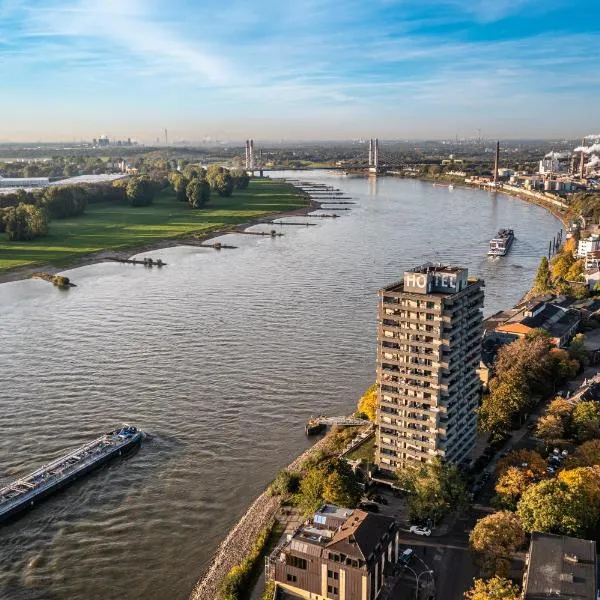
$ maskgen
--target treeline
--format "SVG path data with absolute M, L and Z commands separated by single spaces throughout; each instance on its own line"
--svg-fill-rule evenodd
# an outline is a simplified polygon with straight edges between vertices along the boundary
M 231 171 L 218 165 L 210 165 L 206 170 L 199 165 L 190 164 L 185 166 L 181 172 L 177 171 L 169 173 L 168 179 L 173 188 L 177 200 L 189 203 L 192 208 L 199 208 L 209 202 L 212 191 L 223 197 L 230 197 L 235 188 L 244 189 L 248 186 L 250 179 L 246 172 L 242 170 L 235 170 Z
M 586 354 L 583 348 L 583 336 L 578 334 L 567 350 L 555 348 L 548 334 L 542 330 L 537 330 L 528 335 L 500 348 L 494 367 L 495 375 L 490 382 L 490 393 L 484 397 L 478 412 L 478 425 L 481 431 L 491 435 L 491 442 L 505 438 L 511 430 L 520 426 L 524 418 L 537 404 L 541 398 L 552 394 L 556 387 L 573 378 L 586 360 Z
M 49 229 L 48 223 L 53 219 L 73 218 L 84 213 L 88 204 L 107 202 L 122 204 L 128 203 L 132 206 L 146 206 L 152 203 L 155 196 L 169 182 L 153 180 L 144 175 L 126 180 L 119 180 L 111 184 L 103 184 L 63 186 L 51 186 L 30 192 L 19 190 L 15 193 L 0 196 L 0 232 L 6 232 L 9 241 L 27 241 L 46 235 Z
M 576 259 L 575 254 L 577 242 L 575 237 L 566 240 L 560 250 L 550 261 L 545 256 L 541 259 L 535 279 L 533 288 L 535 292 L 543 294 L 551 292 L 578 297 L 584 297 L 588 295 L 588 289 L 583 277 L 584 269 L 584 259 Z

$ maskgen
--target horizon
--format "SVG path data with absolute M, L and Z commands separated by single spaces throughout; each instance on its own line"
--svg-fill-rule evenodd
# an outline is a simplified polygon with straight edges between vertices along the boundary
M 105 135 L 112 139 L 133 139 L 150 146 L 168 130 L 170 140 L 245 140 L 348 140 L 373 137 L 420 141 L 458 138 L 575 140 L 598 127 L 600 118 L 592 111 L 600 82 L 588 74 L 595 72 L 600 56 L 600 22 L 597 4 L 588 0 L 579 3 L 575 13 L 567 0 L 552 0 L 540 6 L 532 0 L 475 0 L 426 0 L 417 6 L 398 0 L 379 0 L 366 6 L 356 0 L 305 1 L 303 7 L 262 0 L 249 7 L 240 0 L 234 0 L 225 12 L 214 0 L 208 0 L 200 6 L 185 0 L 29 0 L 5 0 L 0 5 L 0 41 L 4 80 L 10 82 L 10 93 L 0 94 L 0 108 L 11 117 L 1 133 L 0 143 L 75 143 Z

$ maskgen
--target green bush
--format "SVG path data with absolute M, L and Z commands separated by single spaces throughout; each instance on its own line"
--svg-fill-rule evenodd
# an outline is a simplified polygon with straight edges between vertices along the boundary
M 240 563 L 232 568 L 225 577 L 221 584 L 220 600 L 240 600 L 242 593 L 248 590 L 253 570 L 265 549 L 272 531 L 276 522 L 273 520 L 261 532 L 245 559 Z
M 286 496 L 294 493 L 298 490 L 300 479 L 299 474 L 291 472 L 286 469 L 281 469 L 269 488 L 269 491 L 272 496 Z

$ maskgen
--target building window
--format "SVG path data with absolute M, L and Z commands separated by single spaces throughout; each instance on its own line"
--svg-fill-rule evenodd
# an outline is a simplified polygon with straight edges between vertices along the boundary
M 339 580 L 339 573 L 335 571 L 329 570 L 328 571 L 328 578 L 336 580 Z
M 327 588 L 328 593 L 334 594 L 338 594 L 338 588 L 330 585 L 328 585 Z
M 302 558 L 297 557 L 293 555 L 288 554 L 286 557 L 286 565 L 294 567 L 299 569 L 306 570 L 307 568 L 307 560 Z
M 289 573 L 286 576 L 287 581 L 290 582 L 297 582 L 297 576 Z

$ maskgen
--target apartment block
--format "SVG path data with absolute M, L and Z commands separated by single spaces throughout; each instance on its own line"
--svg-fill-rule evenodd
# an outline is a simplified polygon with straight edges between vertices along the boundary
M 300 598 L 308 600 L 375 600 L 380 596 L 386 576 L 397 562 L 399 554 L 399 535 L 395 520 L 391 517 L 372 514 L 356 509 L 349 509 L 332 505 L 323 505 L 312 518 L 304 523 L 286 540 L 276 548 L 266 562 L 266 579 L 273 580 L 284 598 Z
M 436 457 L 459 464 L 468 459 L 475 443 L 476 431 L 476 414 L 481 386 L 477 371 L 481 355 L 483 291 L 483 280 L 468 277 L 468 269 L 429 263 L 404 273 L 404 279 L 379 290 L 378 320 L 377 386 L 378 392 L 376 463 L 382 471 L 392 475 L 399 467 L 420 462 L 429 462 Z

